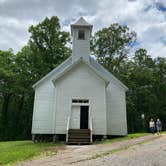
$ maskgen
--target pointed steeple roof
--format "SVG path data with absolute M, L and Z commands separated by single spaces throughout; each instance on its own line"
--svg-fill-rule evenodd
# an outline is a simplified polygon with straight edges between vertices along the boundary
M 93 25 L 89 24 L 83 17 L 80 17 L 79 20 L 78 20 L 73 24 L 71 24 L 71 34 L 73 34 L 73 29 L 81 27 L 89 28 L 91 32 L 92 30 Z
M 94 25 L 89 24 L 83 17 L 80 17 L 79 20 L 78 20 L 73 24 L 71 24 L 71 27 L 78 26 L 92 27 Z

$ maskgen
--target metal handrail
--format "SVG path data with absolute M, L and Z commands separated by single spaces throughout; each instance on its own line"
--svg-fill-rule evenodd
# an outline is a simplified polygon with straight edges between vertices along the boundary
M 67 124 L 66 137 L 66 142 L 68 142 L 68 134 L 70 122 L 70 115 L 67 119 Z

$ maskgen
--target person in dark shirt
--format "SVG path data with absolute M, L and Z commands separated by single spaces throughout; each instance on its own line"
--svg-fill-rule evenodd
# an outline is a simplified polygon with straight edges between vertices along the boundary
M 160 119 L 157 119 L 156 126 L 157 134 L 160 135 L 162 125 Z

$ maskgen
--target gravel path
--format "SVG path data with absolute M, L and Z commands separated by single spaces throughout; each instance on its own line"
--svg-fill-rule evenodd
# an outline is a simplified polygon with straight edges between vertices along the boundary
M 93 160 L 89 160 L 75 164 L 75 166 L 119 166 L 166 166 L 166 136 L 163 136 L 158 139 L 142 144 L 138 145 L 132 146 L 126 150 L 121 151 L 116 153 L 104 156 L 100 158 L 97 158 Z
M 139 138 L 126 141 L 119 142 L 108 144 L 93 145 L 75 146 L 66 146 L 65 149 L 59 151 L 57 155 L 52 156 L 44 158 L 18 164 L 16 165 L 23 166 L 67 166 L 71 165 L 76 166 L 109 166 L 107 165 L 116 166 L 166 166 L 166 135 L 160 136 L 155 136 L 149 135 L 151 136 L 147 136 Z M 145 142 L 148 141 L 150 142 Z

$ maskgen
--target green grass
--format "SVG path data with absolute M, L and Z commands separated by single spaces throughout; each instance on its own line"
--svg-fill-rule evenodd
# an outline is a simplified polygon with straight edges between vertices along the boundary
M 166 134 L 166 131 L 163 131 L 160 133 L 165 134 Z
M 22 161 L 30 159 L 37 157 L 52 155 L 57 153 L 57 149 L 56 147 L 64 144 L 59 142 L 54 144 L 55 143 L 37 143 L 35 144 L 31 141 L 11 141 L 7 142 L 0 142 L 0 165 L 6 166 L 10 166 L 19 161 Z M 97 141 L 93 144 L 103 144 L 116 142 L 121 141 L 142 137 L 150 134 L 148 133 L 137 133 L 133 134 L 128 134 L 127 136 L 114 138 L 108 139 L 101 141 Z M 161 132 L 164 134 L 166 134 L 166 130 L 165 132 Z
M 107 139 L 101 141 L 97 141 L 94 143 L 99 144 L 103 144 L 116 142 L 121 141 L 128 140 L 141 137 L 146 136 L 151 134 L 149 133 L 136 133 L 132 134 L 128 134 L 128 135 L 123 137 L 119 137 Z
M 63 145 L 59 143 L 55 144 L 51 143 L 37 143 L 35 144 L 31 141 L 10 141 L 8 142 L 0 142 L 0 165 L 6 166 L 10 166 L 19 161 L 28 160 L 26 159 L 31 159 L 37 156 L 45 156 L 57 153 L 56 146 Z

